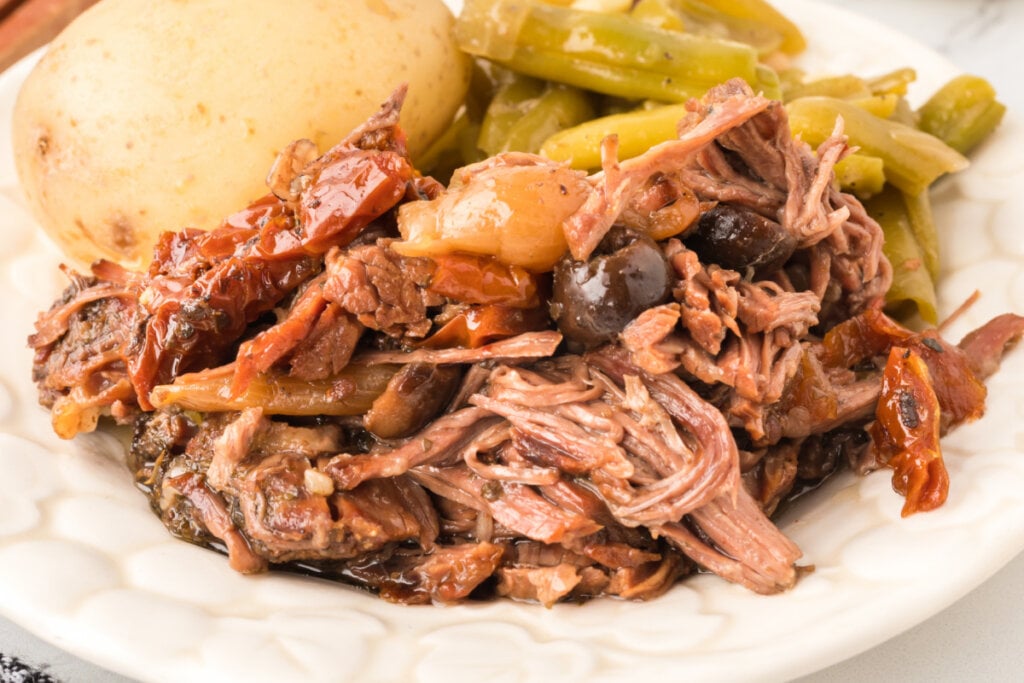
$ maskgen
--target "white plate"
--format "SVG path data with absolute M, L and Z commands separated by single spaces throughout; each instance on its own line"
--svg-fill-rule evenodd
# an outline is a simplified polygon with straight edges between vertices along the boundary
M 962 428 L 944 442 L 953 488 L 943 509 L 904 520 L 887 474 L 836 478 L 782 522 L 818 569 L 786 595 L 764 598 L 704 575 L 647 604 L 605 600 L 550 609 L 508 602 L 441 608 L 401 608 L 348 588 L 290 576 L 243 577 L 232 572 L 222 556 L 171 539 L 131 483 L 113 437 L 100 433 L 66 443 L 51 436 L 48 414 L 37 406 L 25 341 L 34 318 L 61 287 L 55 250 L 35 229 L 18 194 L 7 134 L 0 135 L 0 220 L 2 224 L 0 340 L 0 612 L 79 656 L 143 680 L 214 680 L 533 681 L 608 681 L 650 677 L 684 680 L 777 680 L 811 672 L 871 647 L 938 612 L 990 576 L 1024 546 L 1024 348 L 1013 353 L 990 383 L 988 413 L 982 421 Z M 954 338 L 999 312 L 1024 312 L 1024 250 L 1014 200 L 1024 184 L 1024 128 L 1011 117 L 966 173 L 944 183 L 935 197 L 946 271 L 941 288 L 942 311 L 949 312 L 977 288 L 984 295 L 950 333 Z M 870 74 L 909 64 L 919 70 L 918 99 L 957 71 L 946 60 L 895 32 L 833 8 L 796 0 L 777 3 L 806 28 L 813 45 L 802 61 L 809 70 Z M 22 63 L 0 78 L 0 130 L 8 130 L 13 97 L 31 65 Z

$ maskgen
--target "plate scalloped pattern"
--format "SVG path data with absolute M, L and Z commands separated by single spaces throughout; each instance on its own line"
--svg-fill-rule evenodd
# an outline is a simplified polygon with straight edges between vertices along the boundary
M 505 602 L 437 608 L 398 607 L 351 589 L 309 579 L 280 575 L 245 577 L 233 573 L 221 556 L 171 539 L 130 482 L 116 437 L 102 432 L 64 443 L 51 434 L 48 414 L 37 406 L 25 340 L 35 316 L 61 288 L 58 251 L 37 231 L 18 193 L 7 135 L 0 137 L 0 221 L 6 241 L 0 257 L 0 287 L 7 292 L 0 313 L 0 495 L 0 611 L 27 628 L 85 658 L 140 679 L 159 681 L 244 679 L 251 680 L 481 681 L 611 681 L 648 675 L 671 680 L 774 680 L 805 674 L 862 651 L 931 616 L 985 580 L 1024 547 L 1024 349 L 1010 355 L 991 381 L 987 417 L 955 432 L 944 442 L 952 483 L 949 501 L 941 510 L 903 520 L 887 474 L 836 477 L 780 522 L 817 569 L 788 594 L 766 598 L 703 575 L 646 604 L 608 600 L 548 608 Z M 946 269 L 939 296 L 947 314 L 977 288 L 984 296 L 949 332 L 952 339 L 999 312 L 1024 312 L 1024 246 L 1012 201 L 1024 186 L 1024 126 L 1011 117 L 963 175 L 944 181 L 934 196 Z M 927 93 L 957 71 L 947 61 L 899 34 L 855 16 L 803 0 L 778 1 L 778 6 L 805 26 L 813 44 L 801 63 L 810 71 L 877 73 L 910 63 L 920 72 L 916 93 Z M 9 130 L 14 95 L 32 65 L 25 61 L 0 77 L 0 130 Z

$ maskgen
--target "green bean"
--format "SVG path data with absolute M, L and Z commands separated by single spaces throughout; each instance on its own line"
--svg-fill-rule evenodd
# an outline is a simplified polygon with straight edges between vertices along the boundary
M 683 31 L 686 27 L 680 15 L 671 6 L 672 0 L 639 0 L 633 8 L 630 13 L 634 18 L 657 28 L 678 31 Z
M 781 85 L 777 72 L 763 64 L 758 64 L 756 68 L 756 83 L 752 84 L 754 91 L 769 99 L 777 100 L 781 100 Z
M 924 262 L 924 255 L 915 237 L 903 195 L 894 188 L 890 187 L 866 202 L 865 207 L 871 216 L 877 220 L 883 229 L 885 239 L 883 250 L 893 268 L 893 282 L 886 296 L 887 307 L 901 317 L 908 315 L 915 309 L 923 320 L 932 324 L 937 323 L 937 304 L 934 283 Z
M 891 118 L 896 111 L 900 97 L 891 93 L 886 95 L 872 95 L 867 97 L 850 100 L 852 103 L 877 117 L 885 119 Z
M 473 60 L 470 83 L 465 102 L 468 115 L 471 120 L 480 123 L 491 101 L 499 89 L 503 85 L 514 77 L 513 73 L 489 62 L 482 60 Z
M 933 280 L 938 280 L 940 264 L 939 257 L 939 243 L 938 236 L 932 213 L 929 193 L 925 191 L 915 196 L 903 193 L 903 198 L 912 231 L 920 247 L 926 268 Z
M 793 99 L 789 94 L 792 90 L 801 86 L 807 81 L 807 75 L 805 70 L 794 66 L 789 66 L 778 70 L 778 76 L 781 84 L 782 100 L 786 101 Z
M 780 49 L 784 38 L 779 30 L 762 22 L 733 14 L 728 10 L 732 9 L 728 4 L 718 9 L 712 3 L 695 0 L 668 0 L 681 13 L 686 21 L 687 28 L 690 32 L 731 39 L 751 46 L 761 55 L 767 55 Z
M 501 148 L 507 139 L 512 128 L 523 116 L 545 91 L 545 83 L 538 79 L 520 75 L 512 75 L 510 79 L 499 88 L 488 106 L 483 118 L 477 143 L 478 147 L 489 155 L 495 155 Z
M 965 154 L 975 147 L 997 127 L 1005 113 L 1005 106 L 997 101 L 994 89 L 985 79 L 970 75 L 961 75 L 951 80 L 936 92 L 919 110 L 921 129 L 941 139 L 953 148 Z
M 501 84 L 511 79 L 510 72 L 476 59 L 472 67 L 470 85 L 464 103 L 449 126 L 430 146 L 414 159 L 416 168 L 445 183 L 455 169 L 480 160 L 484 155 L 476 146 L 481 121 L 488 106 Z
M 583 91 L 574 87 L 557 84 L 552 84 L 533 106 L 511 130 L 505 149 L 535 153 L 539 151 L 541 144 L 549 137 L 559 131 L 592 119 L 595 115 L 592 103 Z
M 629 113 L 641 109 L 650 109 L 665 106 L 664 102 L 649 99 L 641 101 L 611 96 L 601 95 L 598 97 L 596 114 L 595 118 L 617 114 Z
M 878 157 L 855 153 L 844 158 L 837 163 L 834 170 L 841 189 L 854 194 L 860 198 L 865 199 L 882 191 L 885 181 L 883 160 Z
M 414 160 L 417 168 L 429 171 L 442 164 L 444 159 L 453 155 L 461 157 L 461 138 L 472 125 L 466 110 L 462 109 L 448 128 L 425 150 Z
M 908 84 L 917 77 L 913 69 L 902 69 L 871 79 L 866 79 L 850 74 L 825 77 L 808 81 L 797 81 L 789 80 L 784 88 L 784 97 L 786 101 L 802 97 L 819 96 L 831 97 L 858 102 L 862 107 L 870 110 L 877 115 L 888 117 L 895 108 L 897 99 L 906 94 Z M 872 102 L 881 104 L 882 111 L 876 111 L 878 104 L 872 106 Z
M 909 84 L 916 80 L 916 72 L 911 68 L 904 67 L 868 80 L 867 83 L 872 93 L 876 95 L 889 95 L 906 96 Z
M 218 412 L 240 410 L 250 407 L 260 407 L 268 414 L 303 416 L 329 415 L 334 416 L 360 415 L 368 410 L 376 397 L 382 393 L 399 366 L 393 365 L 378 365 L 372 366 L 350 365 L 337 375 L 328 379 L 310 381 L 294 379 L 283 373 L 269 373 L 256 375 L 241 395 L 233 398 L 230 393 L 234 368 L 231 364 L 199 372 L 181 375 L 171 384 L 156 386 L 149 398 L 157 408 L 175 405 L 183 409 L 205 412 Z
M 477 140 L 479 136 L 480 124 L 472 119 L 464 107 L 446 131 L 436 140 L 415 160 L 417 168 L 445 184 L 456 169 L 481 160 L 484 156 L 483 152 L 477 148 Z
M 688 6 L 702 5 L 730 19 L 738 25 L 755 25 L 764 27 L 778 34 L 780 38 L 779 49 L 790 55 L 798 54 L 806 49 L 806 40 L 798 27 L 765 0 L 701 0 L 697 2 L 690 0 L 671 0 L 679 5 Z
M 770 77 L 758 69 L 757 54 L 751 47 L 735 42 L 658 29 L 628 15 L 601 14 L 548 5 L 531 0 L 467 0 L 456 24 L 456 38 L 461 48 L 471 54 L 488 58 L 524 74 L 626 98 L 682 101 L 704 94 L 707 89 L 734 77 L 741 77 L 755 88 L 771 86 Z
M 945 173 L 961 170 L 969 164 L 961 154 L 933 136 L 903 124 L 879 118 L 852 103 L 839 99 L 820 97 L 807 97 L 794 100 L 786 104 L 792 130 L 814 147 L 832 134 L 837 117 L 841 116 L 845 123 L 845 131 L 852 145 L 860 148 L 864 154 L 883 158 L 886 180 L 910 195 L 917 195 L 926 190 L 935 179 Z
M 587 96 L 579 89 L 558 84 L 547 84 L 535 79 L 520 76 L 503 86 L 492 101 L 484 118 L 477 146 L 489 155 L 510 151 L 518 151 L 536 153 L 547 138 L 561 130 L 594 118 L 594 109 Z
M 677 137 L 677 124 L 687 113 L 685 105 L 677 104 L 613 115 L 591 120 L 560 132 L 547 139 L 541 147 L 541 154 L 555 160 L 570 162 L 574 168 L 588 170 L 600 167 L 600 142 L 609 135 L 616 134 L 619 139 L 618 156 L 622 159 L 638 156 L 654 145 Z
M 891 120 L 914 128 L 918 128 L 919 122 L 919 116 L 909 103 L 905 97 L 899 97 L 897 100 L 895 110 L 887 117 Z
M 873 94 L 871 89 L 865 80 L 853 75 L 840 75 L 791 84 L 784 89 L 784 99 L 788 101 L 802 97 L 815 96 L 824 96 L 845 99 L 857 99 L 870 98 Z

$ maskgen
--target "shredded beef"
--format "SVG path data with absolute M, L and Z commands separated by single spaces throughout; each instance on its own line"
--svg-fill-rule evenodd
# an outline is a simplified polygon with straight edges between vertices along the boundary
M 916 389 L 933 411 L 914 423 L 934 436 L 982 414 L 986 379 L 1024 331 L 1024 317 L 1002 315 L 952 346 L 933 331 L 913 333 L 880 311 L 893 273 L 882 251 L 882 231 L 856 199 L 837 190 L 832 169 L 849 151 L 840 125 L 816 151 L 791 136 L 784 108 L 731 81 L 690 102 L 676 139 L 620 163 L 613 137 L 602 142 L 602 170 L 561 191 L 578 194 L 578 208 L 563 224 L 567 261 L 587 259 L 616 224 L 645 231 L 667 282 L 652 305 L 578 355 L 568 352 L 547 304 L 558 279 L 472 253 L 406 257 L 392 249 L 399 205 L 449 191 L 413 170 L 398 123 L 402 88 L 366 123 L 322 156 L 308 140 L 286 147 L 268 176 L 269 193 L 209 232 L 187 230 L 162 236 L 146 274 L 100 261 L 87 277 L 67 271 L 72 285 L 35 326 L 33 379 L 61 437 L 92 430 L 101 415 L 136 423 L 128 463 L 162 521 L 177 537 L 224 552 L 239 572 L 294 569 L 359 585 L 402 603 L 450 602 L 496 595 L 546 604 L 604 596 L 651 599 L 695 571 L 709 571 L 764 595 L 790 589 L 800 575 L 800 549 L 769 519 L 781 505 L 844 466 L 861 472 L 887 465 L 913 476 L 915 445 L 898 427 L 899 392 Z M 759 232 L 743 247 L 703 234 L 724 215 Z M 542 163 L 534 155 L 513 153 L 464 169 L 461 175 Z M 945 474 L 931 445 L 929 472 Z
M 101 414 L 112 415 L 120 421 L 127 421 L 135 412 L 136 396 L 128 374 L 127 353 L 137 306 L 133 293 L 121 284 L 71 274 L 72 282 L 52 308 L 40 316 L 34 333 L 27 342 L 35 349 L 32 375 L 39 388 L 39 402 L 52 410 L 52 425 L 59 436 L 69 438 L 78 432 L 93 431 Z
M 347 250 L 333 250 L 326 255 L 327 279 L 323 287 L 323 295 L 326 300 L 335 303 L 365 326 L 395 338 L 423 338 L 432 327 L 426 313 L 427 306 L 440 303 L 426 288 L 433 271 L 433 263 L 428 259 L 403 257 L 381 246 L 375 245 L 363 245 Z
M 1024 316 L 1005 314 L 995 318 L 981 327 L 966 335 L 958 345 L 965 355 L 972 371 L 980 379 L 985 379 L 997 371 L 1004 353 L 1024 336 Z

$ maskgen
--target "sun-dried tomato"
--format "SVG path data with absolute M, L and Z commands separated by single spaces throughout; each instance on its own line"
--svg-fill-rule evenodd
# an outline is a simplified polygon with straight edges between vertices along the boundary
M 535 308 L 539 302 L 537 277 L 519 266 L 505 264 L 490 256 L 461 253 L 450 253 L 431 256 L 437 265 L 429 287 L 431 291 L 457 302 L 471 304 L 495 304 L 515 308 Z
M 834 327 L 824 336 L 822 360 L 827 366 L 848 368 L 867 360 L 884 355 L 895 345 L 911 349 L 926 363 L 942 414 L 941 429 L 943 433 L 955 424 L 976 419 L 983 413 L 987 390 L 972 370 L 970 360 L 960 348 L 945 341 L 933 330 L 915 333 L 896 322 L 879 310 L 871 309 Z
M 893 344 L 900 343 L 913 336 L 913 332 L 893 320 L 877 309 L 869 309 L 837 325 L 827 332 L 823 340 L 824 352 L 822 360 L 827 366 L 849 368 L 860 362 L 876 356 L 885 354 Z
M 335 151 L 335 158 L 321 170 L 316 180 L 334 188 L 329 202 L 313 207 L 315 199 L 299 208 L 303 219 L 298 223 L 275 198 L 262 198 L 212 232 L 187 231 L 161 240 L 150 273 L 152 278 L 140 296 L 147 315 L 139 330 L 129 362 L 129 374 L 142 408 L 151 409 L 148 396 L 154 386 L 171 381 L 179 373 L 226 361 L 226 354 L 251 322 L 283 300 L 319 268 L 316 256 L 336 244 L 346 244 L 367 224 L 403 197 L 412 167 L 391 152 L 371 152 L 355 149 Z M 343 180 L 349 184 L 343 192 L 335 186 Z M 320 188 L 314 183 L 309 193 L 314 196 Z
M 527 332 L 544 329 L 549 326 L 550 321 L 545 311 L 540 308 L 524 309 L 499 305 L 469 306 L 454 317 L 420 345 L 425 348 L 477 348 L 492 342 Z
M 883 375 L 882 391 L 876 411 L 876 421 L 870 430 L 879 459 L 893 469 L 893 488 L 906 497 L 901 516 L 937 508 L 946 501 L 949 485 L 948 474 L 941 454 L 940 439 L 941 411 L 927 365 L 916 351 L 907 347 L 894 346 L 890 351 Z

